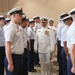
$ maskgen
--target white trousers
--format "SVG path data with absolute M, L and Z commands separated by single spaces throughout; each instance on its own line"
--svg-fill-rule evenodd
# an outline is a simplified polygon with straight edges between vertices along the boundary
M 50 75 L 50 52 L 46 53 L 39 53 L 39 56 L 41 68 L 41 75 Z

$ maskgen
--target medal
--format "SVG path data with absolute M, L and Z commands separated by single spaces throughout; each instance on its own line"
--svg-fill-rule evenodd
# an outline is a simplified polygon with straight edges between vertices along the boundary
M 45 35 L 49 35 L 49 31 L 45 31 Z

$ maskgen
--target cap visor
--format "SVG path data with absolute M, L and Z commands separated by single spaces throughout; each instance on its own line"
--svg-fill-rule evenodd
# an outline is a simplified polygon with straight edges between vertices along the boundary
M 42 21 L 44 23 L 48 21 Z
M 26 15 L 23 13 L 19 13 L 17 14 Z

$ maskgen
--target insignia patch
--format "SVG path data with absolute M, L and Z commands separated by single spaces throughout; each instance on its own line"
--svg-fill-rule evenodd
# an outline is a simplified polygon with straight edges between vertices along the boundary
M 46 30 L 44 34 L 47 35 L 49 35 L 49 31 Z

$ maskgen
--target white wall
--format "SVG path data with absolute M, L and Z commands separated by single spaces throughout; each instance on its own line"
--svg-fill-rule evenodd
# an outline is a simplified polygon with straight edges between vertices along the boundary
M 1 0 L 0 1 L 0 12 L 2 11 L 1 7 L 2 9 L 2 5 Z
M 0 6 L 0 11 L 5 12 L 11 9 L 11 8 L 19 5 L 22 6 L 25 13 L 28 18 L 31 18 L 36 15 L 43 16 L 45 16 L 49 18 L 51 17 L 52 18 L 55 20 L 55 24 L 56 26 L 58 22 L 58 18 L 61 13 L 70 11 L 72 8 L 75 8 L 75 0 L 0 0 L 0 4 L 1 8 Z M 2 5 L 1 3 L 2 1 Z
M 7 16 L 7 12 L 13 7 L 14 7 L 14 5 L 20 0 L 0 0 L 0 15 L 3 14 L 5 16 Z
M 45 16 L 49 18 L 51 17 L 52 18 L 55 20 L 55 24 L 56 26 L 58 22 L 58 18 L 61 13 L 70 11 L 72 8 L 75 8 L 75 0 L 19 0 L 15 5 L 15 6 L 20 5 L 22 6 L 25 13 L 27 17 L 31 18 L 36 15 L 43 16 Z

